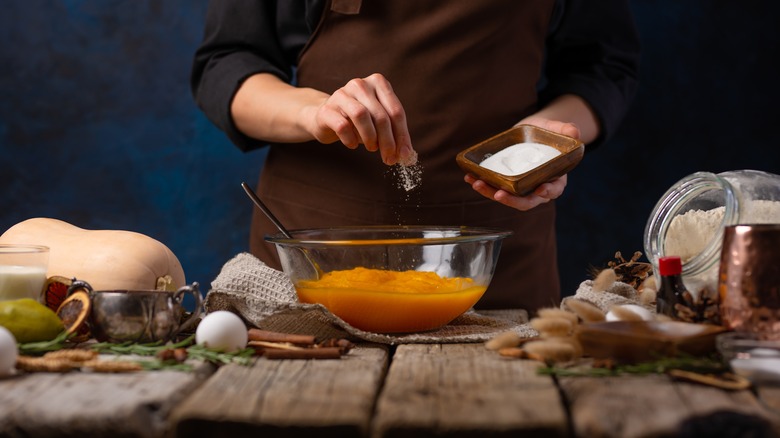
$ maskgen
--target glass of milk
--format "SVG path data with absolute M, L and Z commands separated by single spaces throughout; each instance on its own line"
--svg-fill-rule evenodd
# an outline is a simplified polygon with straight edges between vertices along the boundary
M 27 298 L 39 300 L 47 275 L 49 256 L 49 248 L 44 246 L 12 244 L 2 244 L 0 248 L 0 301 Z

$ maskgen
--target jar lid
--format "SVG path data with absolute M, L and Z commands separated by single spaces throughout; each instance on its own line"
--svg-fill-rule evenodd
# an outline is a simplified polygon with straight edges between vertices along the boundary
M 678 256 L 665 256 L 658 259 L 659 272 L 661 276 L 680 275 L 682 271 L 682 267 L 681 258 Z

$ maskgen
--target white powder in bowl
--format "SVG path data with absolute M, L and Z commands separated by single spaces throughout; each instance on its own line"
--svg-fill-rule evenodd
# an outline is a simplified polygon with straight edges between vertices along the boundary
M 561 152 L 555 148 L 547 145 L 528 142 L 530 143 L 520 143 L 509 146 L 483 160 L 479 165 L 483 167 L 508 176 L 518 175 L 529 171 L 539 166 L 561 154 Z

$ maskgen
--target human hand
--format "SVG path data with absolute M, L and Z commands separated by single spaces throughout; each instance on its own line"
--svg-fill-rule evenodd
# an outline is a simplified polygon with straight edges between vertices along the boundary
M 473 189 L 485 197 L 521 211 L 526 211 L 557 198 L 562 195 L 567 183 L 567 174 L 542 184 L 537 187 L 531 194 L 524 196 L 518 196 L 504 190 L 495 188 L 484 181 L 476 178 L 473 174 L 467 174 L 464 179 L 471 185 Z
M 562 195 L 567 184 L 567 174 L 559 177 L 538 186 L 531 194 L 524 196 L 518 196 L 504 190 L 496 188 L 468 173 L 464 179 L 476 191 L 485 197 L 521 211 L 526 211 L 555 199 Z M 530 116 L 517 123 L 532 125 L 555 132 L 575 138 L 579 138 L 580 134 L 579 130 L 574 124 L 552 120 L 536 116 Z
M 379 151 L 383 162 L 388 165 L 409 162 L 414 155 L 404 109 L 400 101 L 394 92 L 391 85 L 383 75 L 376 73 L 364 78 L 352 79 L 344 86 L 333 93 L 317 108 L 310 132 L 320 143 L 331 143 L 339 141 L 351 149 L 356 149 L 362 143 L 368 151 Z

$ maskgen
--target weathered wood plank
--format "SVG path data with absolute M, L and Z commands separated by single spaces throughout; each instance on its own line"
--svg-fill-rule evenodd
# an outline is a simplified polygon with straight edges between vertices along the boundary
M 114 374 L 80 372 L 60 373 L 37 373 L 20 375 L 0 380 L 0 436 L 49 437 L 158 437 L 166 433 L 168 415 L 173 407 L 197 387 L 215 369 L 210 365 L 202 364 L 196 372 L 161 371 Z
M 564 377 L 559 380 L 571 413 L 575 436 L 592 437 L 704 436 L 773 436 L 772 427 L 777 428 L 771 415 L 748 390 L 732 392 L 697 384 L 673 381 L 666 375 L 649 375 L 600 378 L 592 377 Z
M 780 431 L 780 418 L 759 401 L 751 390 L 731 391 L 724 391 L 716 388 L 686 383 L 678 383 L 677 388 L 682 398 L 692 411 L 692 415 L 681 424 L 681 428 L 698 436 L 716 435 L 721 436 L 754 436 L 758 437 L 777 436 Z
M 758 397 L 767 409 L 775 413 L 777 417 L 777 421 L 780 421 L 780 386 L 759 385 L 756 390 Z
M 664 375 L 599 377 L 563 377 L 558 380 L 568 404 L 575 436 L 584 437 L 625 437 L 670 436 L 674 435 L 683 419 L 691 414 L 691 410 L 683 401 L 671 381 Z
M 270 360 L 260 357 L 252 367 L 228 365 L 223 367 L 172 414 L 176 436 L 238 436 L 253 435 L 266 437 L 281 436 L 315 436 L 366 437 L 375 402 L 388 362 L 388 350 L 386 346 L 374 345 L 361 345 L 339 360 Z
M 537 374 L 538 362 L 502 358 L 493 352 L 486 351 L 482 344 L 446 344 L 442 345 L 402 345 L 397 348 L 384 387 L 377 404 L 377 410 L 372 431 L 374 437 L 451 436 L 562 436 L 568 434 L 566 413 L 561 402 L 557 388 L 551 378 Z

